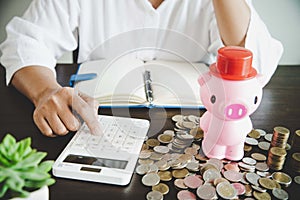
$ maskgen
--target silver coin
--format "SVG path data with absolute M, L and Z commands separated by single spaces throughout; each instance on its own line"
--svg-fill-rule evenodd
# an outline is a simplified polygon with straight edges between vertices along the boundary
M 136 171 L 137 174 L 142 175 L 143 175 L 149 172 L 150 170 L 150 165 L 148 164 L 143 164 L 138 166 L 137 166 L 135 171 Z
M 296 184 L 300 184 L 300 176 L 296 176 L 295 175 L 294 180 Z
M 272 191 L 272 193 L 277 199 L 282 200 L 287 200 L 289 196 L 287 192 L 285 190 L 278 188 L 274 188 Z
M 156 153 L 165 154 L 169 152 L 169 148 L 166 146 L 155 146 L 153 149 Z
M 172 119 L 174 122 L 183 121 L 184 120 L 184 116 L 182 115 L 174 115 L 172 118 Z
M 258 141 L 256 139 L 248 137 L 246 137 L 245 142 L 246 144 L 254 146 L 254 145 L 258 145 Z
M 147 150 L 144 150 L 140 152 L 139 157 L 141 159 L 146 159 L 150 157 L 151 155 L 151 151 Z
M 195 123 L 195 124 L 199 124 L 200 120 L 200 117 L 194 115 L 190 115 L 186 117 L 188 118 L 188 120 Z
M 246 174 L 246 180 L 253 185 L 258 186 L 259 186 L 258 180 L 260 179 L 260 176 L 255 173 L 251 172 L 247 173 Z
M 223 173 L 223 174 L 226 179 L 232 182 L 237 182 L 241 181 L 241 180 L 243 176 L 243 174 L 239 172 L 232 170 L 228 170 Z
M 216 190 L 213 186 L 208 184 L 204 184 L 204 185 L 199 186 L 196 192 L 198 197 L 202 199 L 212 199 L 216 198 Z
M 174 130 L 166 130 L 162 133 L 165 134 L 170 135 L 174 137 L 175 135 Z
M 151 191 L 146 195 L 146 199 L 149 200 L 163 200 L 163 194 L 157 191 Z
M 272 141 L 273 134 L 271 133 L 267 134 L 264 136 L 264 139 L 270 142 Z
M 254 159 L 249 157 L 245 157 L 241 160 L 246 164 L 250 165 L 254 165 L 258 162 Z
M 251 165 L 249 165 L 243 162 L 239 162 L 238 164 L 242 169 L 243 167 L 244 171 L 255 171 L 255 166 Z
M 265 172 L 269 170 L 269 168 L 267 164 L 268 163 L 262 162 L 258 162 L 255 166 L 255 168 L 259 171 Z
M 267 178 L 271 178 L 272 174 L 271 173 L 267 171 L 263 172 L 259 171 L 256 171 L 256 172 L 259 176 Z
M 195 128 L 197 126 L 194 122 L 188 121 L 184 121 L 182 124 L 183 127 L 189 129 Z
M 258 147 L 263 150 L 268 151 L 270 147 L 270 143 L 268 142 L 263 141 L 258 143 Z
M 221 176 L 220 172 L 215 169 L 212 168 L 207 170 L 203 173 L 203 180 L 206 181 L 212 181 L 217 178 L 221 178 Z
M 186 166 L 186 168 L 190 171 L 196 172 L 199 171 L 199 163 L 195 162 L 188 162 Z
M 252 188 L 257 191 L 263 193 L 263 192 L 267 192 L 267 189 L 254 185 L 251 185 Z
M 154 173 L 147 173 L 149 174 L 145 174 L 142 178 L 142 181 L 143 185 L 148 186 L 152 186 L 156 185 L 160 182 L 160 178 L 158 174 Z

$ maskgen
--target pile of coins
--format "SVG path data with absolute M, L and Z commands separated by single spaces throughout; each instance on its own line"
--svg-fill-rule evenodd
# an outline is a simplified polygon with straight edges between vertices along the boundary
M 286 157 L 287 153 L 285 149 L 277 147 L 271 147 L 268 154 L 268 158 L 267 163 L 270 168 L 274 170 L 280 170 L 282 169 L 285 162 Z
M 290 132 L 288 128 L 277 126 L 279 127 L 275 127 L 274 130 L 273 136 L 272 138 L 271 147 L 279 147 L 285 149 L 286 147 Z
M 243 198 L 256 199 L 271 199 L 271 194 L 278 199 L 288 199 L 288 194 L 281 186 L 288 187 L 291 182 L 290 176 L 282 172 L 278 172 L 270 173 L 267 162 L 275 163 L 280 159 L 280 154 L 274 146 L 270 150 L 271 154 L 267 157 L 273 158 L 269 162 L 263 153 L 254 152 L 237 162 L 212 158 L 208 159 L 201 150 L 201 140 L 203 137 L 203 133 L 199 127 L 199 117 L 191 115 L 189 116 L 176 115 L 171 118 L 175 123 L 176 127 L 172 130 L 166 130 L 155 138 L 148 139 L 143 146 L 138 161 L 139 165 L 136 168 L 136 172 L 142 176 L 141 180 L 144 185 L 152 188 L 145 197 L 150 200 L 160 200 L 167 196 L 171 187 L 175 186 L 177 190 L 177 199 L 181 200 L 190 199 L 235 199 Z M 257 139 L 267 135 L 265 131 L 260 129 L 256 129 L 249 133 L 245 144 L 252 148 L 253 145 L 259 145 Z M 175 199 L 175 197 L 168 197 L 168 199 Z

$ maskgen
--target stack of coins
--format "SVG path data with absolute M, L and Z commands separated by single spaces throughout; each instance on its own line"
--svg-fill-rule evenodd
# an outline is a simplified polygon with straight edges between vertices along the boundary
M 269 151 L 268 156 L 267 163 L 270 168 L 274 170 L 281 170 L 283 167 L 287 153 L 285 149 L 278 147 L 271 147 Z
M 271 143 L 271 147 L 278 147 L 283 148 L 285 149 L 286 147 L 290 132 L 288 128 L 277 126 L 279 127 L 275 127 L 274 130 L 272 139 Z
M 294 136 L 293 135 L 292 146 L 292 150 L 295 152 L 300 152 L 300 130 L 296 130 Z
M 292 156 L 291 164 L 292 168 L 295 172 L 300 172 L 300 154 L 298 151 L 297 153 L 293 153 Z

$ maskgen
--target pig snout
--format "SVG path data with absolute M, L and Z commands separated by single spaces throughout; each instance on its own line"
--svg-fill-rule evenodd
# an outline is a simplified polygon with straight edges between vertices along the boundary
M 247 110 L 245 106 L 241 104 L 230 104 L 232 105 L 228 105 L 225 109 L 225 115 L 227 118 L 235 120 L 236 119 L 240 119 L 242 118 L 247 114 Z

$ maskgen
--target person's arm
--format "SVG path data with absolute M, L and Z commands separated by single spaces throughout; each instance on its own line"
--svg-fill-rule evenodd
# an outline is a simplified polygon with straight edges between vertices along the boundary
M 250 10 L 245 0 L 213 0 L 213 4 L 217 21 L 218 27 L 223 43 L 227 46 L 231 45 L 236 46 L 245 46 L 245 40 L 250 20 L 250 14 L 251 16 Z
M 83 95 L 77 95 L 74 93 L 74 89 L 67 87 L 63 87 L 58 84 L 53 73 L 49 68 L 38 66 L 27 66 L 17 71 L 13 76 L 12 83 L 15 87 L 32 101 L 36 107 L 33 116 L 34 121 L 42 133 L 47 136 L 53 137 L 56 135 L 64 135 L 71 131 L 76 131 L 79 127 L 80 124 L 78 120 L 73 114 L 73 109 L 86 121 L 91 131 L 96 134 L 102 132 L 96 117 L 98 105 L 93 99 Z

